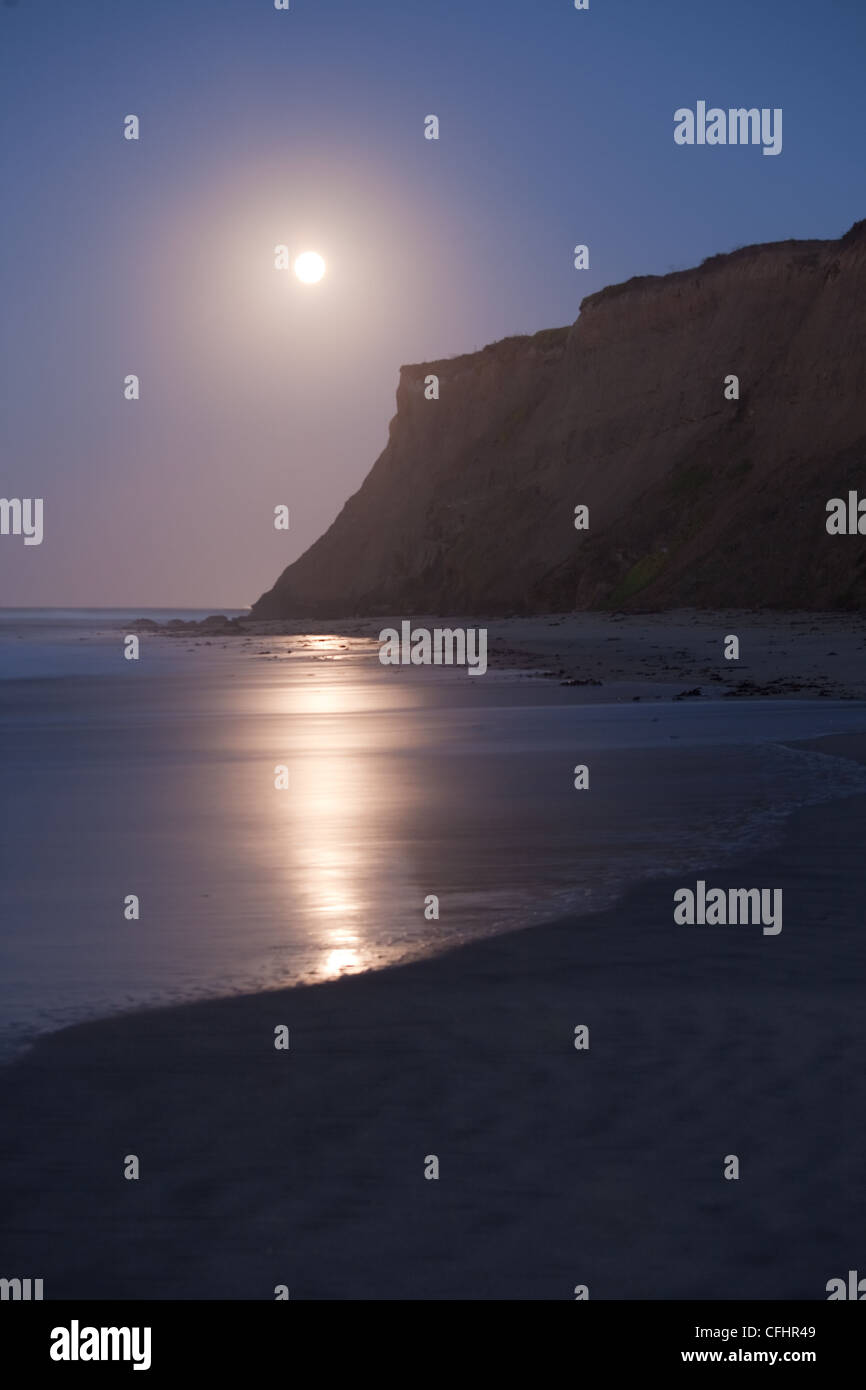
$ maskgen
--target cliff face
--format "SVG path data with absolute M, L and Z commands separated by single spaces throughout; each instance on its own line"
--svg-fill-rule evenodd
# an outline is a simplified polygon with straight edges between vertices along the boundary
M 545 611 L 608 606 L 627 608 L 680 606 L 859 607 L 866 601 L 866 541 L 826 534 L 826 502 L 856 488 L 866 497 L 866 221 L 838 241 L 794 241 L 749 247 L 671 276 L 637 278 L 586 298 L 574 326 L 496 343 L 473 355 L 402 368 L 388 443 L 364 483 L 326 532 L 253 607 L 256 617 Z M 440 400 L 425 400 L 424 380 L 431 373 L 440 378 Z M 574 508 L 589 507 L 589 530 L 574 530 Z M 740 400 L 725 400 L 724 379 L 739 377 Z

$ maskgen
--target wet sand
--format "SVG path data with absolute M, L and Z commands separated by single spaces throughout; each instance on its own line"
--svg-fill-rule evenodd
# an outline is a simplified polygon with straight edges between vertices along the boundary
M 264 990 L 395 963 L 500 932 L 602 910 L 634 883 L 765 842 L 790 808 L 866 790 L 866 771 L 857 765 L 780 746 L 824 734 L 866 732 L 866 702 L 824 699 L 661 699 L 683 687 L 616 682 L 580 687 L 493 672 L 478 680 L 457 669 L 382 668 L 370 642 L 317 634 L 267 639 L 262 654 L 232 640 L 217 649 L 146 638 L 139 664 L 121 662 L 113 633 L 105 642 L 80 644 L 94 674 L 0 680 L 0 822 L 0 1064 L 37 1033 L 140 1006 L 153 1007 Z M 578 763 L 591 768 L 591 791 L 573 787 Z M 429 894 L 440 898 L 439 918 L 428 921 L 423 911 Z M 139 896 L 139 919 L 123 915 L 128 894 Z M 286 789 L 275 788 L 275 767 L 286 768 Z
M 580 1283 L 596 1298 L 824 1299 L 826 1281 L 862 1264 L 866 1201 L 866 1134 L 859 1122 L 866 1099 L 866 1048 L 863 820 L 866 798 L 856 796 L 797 811 L 776 848 L 639 886 L 608 911 L 479 941 L 435 958 L 317 985 L 135 1014 L 54 1033 L 0 1076 L 0 1103 L 6 1119 L 0 1152 L 0 1211 L 4 1273 L 45 1278 L 45 1298 L 273 1298 L 275 1285 L 287 1284 L 294 1299 L 570 1299 Z M 714 886 L 782 887 L 785 926 L 775 938 L 755 926 L 675 926 L 671 895 L 699 878 Z M 815 741 L 812 748 L 866 764 L 866 738 L 848 735 Z M 140 1181 L 124 1181 L 123 1162 L 130 1153 L 141 1159 Z M 274 1028 L 290 1027 L 290 1051 L 274 1050 Z M 723 1179 L 726 1155 L 739 1156 L 740 1180 Z M 589 1051 L 572 1046 L 579 1023 L 590 1028 Z M 439 1181 L 424 1180 L 428 1155 L 440 1159 Z
M 596 687 L 617 685 L 617 698 L 717 697 L 866 697 L 866 620 L 861 613 L 686 609 L 653 613 L 583 612 L 518 617 L 410 615 L 414 626 L 432 628 L 438 626 L 488 629 L 488 666 L 542 676 L 586 689 L 587 698 L 610 698 Z M 179 623 L 159 633 L 198 646 L 241 645 L 277 660 L 281 646 L 269 640 L 292 636 L 307 641 L 311 632 L 331 632 L 375 642 L 382 628 L 397 628 L 408 614 L 363 619 L 258 621 L 243 617 L 222 624 L 216 616 L 203 625 Z M 726 636 L 737 635 L 741 652 L 735 661 L 724 658 Z

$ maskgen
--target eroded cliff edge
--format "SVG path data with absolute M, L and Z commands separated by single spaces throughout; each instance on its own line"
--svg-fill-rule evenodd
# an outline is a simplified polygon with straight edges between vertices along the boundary
M 791 241 L 747 247 L 669 276 L 636 278 L 585 298 L 574 326 L 501 341 L 476 353 L 402 368 L 388 443 L 362 485 L 324 535 L 287 569 L 252 609 L 256 617 L 315 617 L 404 613 L 524 613 L 582 608 L 743 607 L 859 608 L 866 599 L 866 544 L 858 537 L 826 534 L 827 499 L 866 486 L 866 225 L 863 220 L 837 241 Z M 723 382 L 730 373 L 739 377 L 740 400 L 725 400 Z M 440 400 L 425 400 L 424 381 L 432 373 L 440 379 Z M 574 530 L 574 507 L 589 506 L 589 531 Z

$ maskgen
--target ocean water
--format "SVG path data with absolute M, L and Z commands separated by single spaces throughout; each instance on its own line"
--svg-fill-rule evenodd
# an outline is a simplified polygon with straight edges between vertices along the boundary
M 176 619 L 186 621 L 203 619 L 216 610 L 168 609 L 8 609 L 0 609 L 0 680 L 48 677 L 112 675 L 123 669 L 122 636 L 136 618 L 147 618 L 163 624 Z M 154 644 L 149 660 L 163 667 L 172 664 L 177 654 L 169 643 Z M 217 610 L 229 617 L 240 616 L 242 610 Z
M 381 667 L 374 642 L 321 631 L 290 638 L 143 637 L 139 662 L 124 661 L 121 640 L 131 617 L 203 616 L 191 613 L 7 612 L 0 614 L 0 1056 L 7 1057 L 38 1032 L 124 1009 L 302 983 L 391 963 L 567 913 L 580 916 L 607 906 L 638 878 L 680 871 L 686 876 L 772 838 L 794 806 L 866 791 L 866 772 L 844 759 L 787 747 L 792 740 L 866 730 L 866 705 L 848 701 L 710 701 L 633 703 L 599 689 L 599 704 L 549 682 L 490 671 L 480 679 L 459 670 Z M 573 768 L 580 762 L 590 767 L 590 791 L 575 791 Z M 124 917 L 129 894 L 140 899 L 139 920 Z M 288 789 L 275 789 L 276 768 L 287 769 Z M 438 920 L 424 914 L 431 894 L 438 899 Z

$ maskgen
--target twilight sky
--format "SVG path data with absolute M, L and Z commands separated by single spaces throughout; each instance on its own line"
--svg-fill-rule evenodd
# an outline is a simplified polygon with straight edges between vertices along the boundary
M 0 179 L 3 207 L 0 267 L 0 497 L 44 497 L 45 539 L 39 547 L 0 535 L 0 606 L 245 606 L 327 527 L 385 445 L 400 364 L 470 351 L 500 337 L 573 322 L 582 296 L 632 275 L 665 272 L 753 241 L 837 236 L 866 214 L 863 175 L 865 12 L 864 0 L 590 0 L 589 12 L 575 12 L 572 0 L 294 0 L 288 14 L 254 0 L 0 0 Z M 784 144 L 778 158 L 751 147 L 683 148 L 673 143 L 675 109 L 707 105 L 783 108 Z M 313 287 L 274 269 L 274 246 L 322 254 L 328 274 Z M 139 142 L 123 139 L 123 118 L 133 112 L 142 122 Z M 273 530 L 273 507 L 291 507 L 291 531 Z M 141 400 L 123 400 L 127 373 L 141 377 Z M 590 270 L 573 269 L 575 244 L 590 245 Z M 440 141 L 424 140 L 424 117 L 439 116 Z

